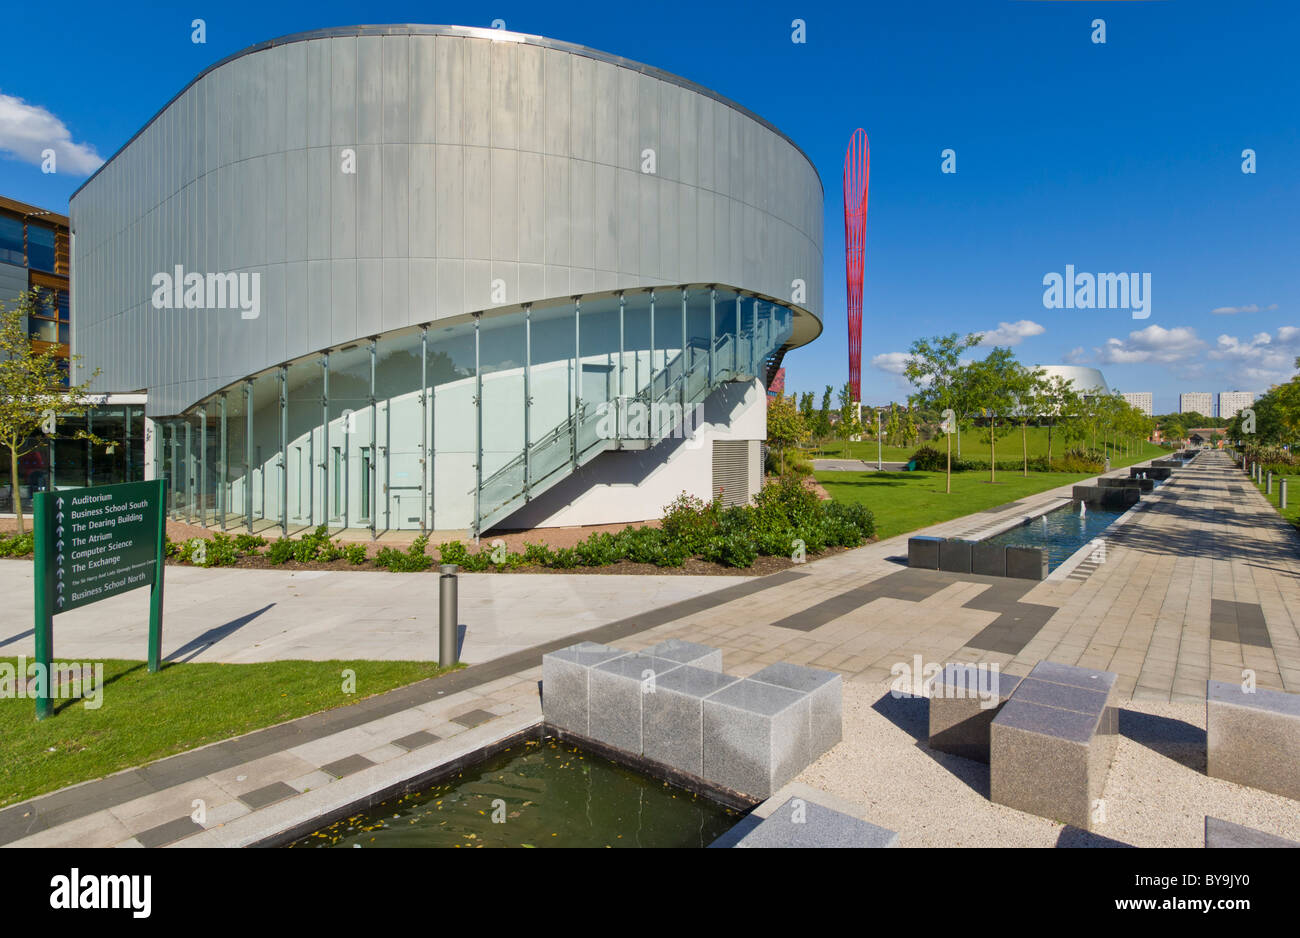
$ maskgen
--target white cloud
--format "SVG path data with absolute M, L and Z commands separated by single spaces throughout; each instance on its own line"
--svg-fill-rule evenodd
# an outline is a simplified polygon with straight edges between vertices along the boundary
M 1014 323 L 1000 322 L 997 329 L 987 331 L 981 334 L 980 346 L 1013 346 L 1018 344 L 1026 338 L 1039 335 L 1045 332 L 1045 326 L 1029 320 L 1020 320 Z
M 1187 327 L 1164 328 L 1154 324 L 1143 329 L 1130 332 L 1127 341 L 1111 337 L 1103 347 L 1095 349 L 1099 362 L 1109 364 L 1121 364 L 1151 362 L 1171 363 L 1186 360 L 1199 354 L 1205 347 L 1205 343 L 1197 335 L 1194 329 Z
M 1086 351 L 1081 345 L 1072 349 L 1064 355 L 1064 361 L 1069 364 L 1080 364 L 1086 362 L 1088 358 Z
M 1278 309 L 1278 304 L 1274 303 L 1262 308 L 1256 304 L 1252 304 L 1241 306 L 1228 306 L 1216 308 L 1211 311 L 1214 315 L 1231 315 L 1243 313 L 1253 313 L 1263 311 L 1273 311 Z
M 909 356 L 906 352 L 890 352 L 875 355 L 871 360 L 872 367 L 884 372 L 896 375 L 903 375 Z
M 1266 332 L 1255 333 L 1248 341 L 1225 334 L 1218 336 L 1215 347 L 1209 352 L 1211 358 L 1231 363 L 1234 369 L 1233 374 L 1264 384 L 1280 383 L 1286 380 L 1293 374 L 1296 357 L 1300 354 L 1300 326 L 1283 326 L 1273 336 Z
M 74 142 L 70 131 L 62 121 L 45 108 L 27 103 L 16 97 L 0 94 L 0 150 L 18 160 L 38 165 L 43 161 L 42 151 L 49 149 L 55 151 L 57 172 L 66 172 L 78 175 L 89 175 L 105 162 L 91 145 Z

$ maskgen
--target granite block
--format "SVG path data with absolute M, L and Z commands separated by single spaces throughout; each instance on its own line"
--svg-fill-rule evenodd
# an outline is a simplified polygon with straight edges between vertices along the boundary
M 939 561 L 941 538 L 926 536 L 917 536 L 908 539 L 908 566 L 929 569 L 939 569 Z
M 807 731 L 811 746 L 811 759 L 816 759 L 839 743 L 842 738 L 842 678 L 839 673 L 778 661 L 750 675 L 750 679 L 805 693 L 809 696 L 809 722 Z
M 939 569 L 946 572 L 971 573 L 972 542 L 956 538 L 946 538 L 941 542 L 940 547 Z
M 898 833 L 804 799 L 790 797 L 733 845 L 738 848 L 890 848 L 899 846 Z
M 660 679 L 681 665 L 668 659 L 633 653 L 614 658 L 592 667 L 589 672 L 589 707 L 588 734 L 590 738 L 638 756 L 642 754 L 643 699 L 655 690 Z
M 1205 819 L 1205 848 L 1300 848 L 1299 842 L 1216 818 L 1207 815 Z
M 1247 692 L 1238 684 L 1208 680 L 1206 707 L 1207 746 L 1207 775 L 1300 800 L 1300 694 L 1261 689 Z
M 655 682 L 654 692 L 642 696 L 642 753 L 645 757 L 703 778 L 703 705 L 704 698 L 741 679 L 714 670 L 688 665 L 683 665 L 666 673 Z
M 931 748 L 985 763 L 989 762 L 990 724 L 1022 680 L 1018 676 L 973 665 L 948 664 L 934 681 L 929 702 L 929 744 Z
M 671 638 L 645 650 L 641 653 L 673 661 L 683 664 L 718 672 L 722 671 L 722 650 L 717 648 L 676 638 Z
M 971 572 L 976 574 L 994 576 L 1007 576 L 1006 546 L 980 542 L 976 542 L 972 549 Z
M 1117 677 L 1113 673 L 1042 661 L 1016 687 L 990 726 L 990 798 L 995 802 L 1088 830 L 1094 829 L 1094 804 L 1100 799 L 1117 742 L 1118 728 L 1117 709 L 1110 703 Z
M 705 698 L 703 713 L 703 778 L 752 797 L 766 798 L 804 769 L 813 758 L 808 733 L 810 700 L 806 694 L 762 682 L 747 679 L 738 681 Z
M 627 654 L 619 649 L 590 642 L 583 642 L 544 655 L 542 664 L 543 676 L 542 708 L 544 720 L 555 727 L 585 736 L 589 735 L 589 674 L 591 667 Z
M 1047 552 L 1039 548 L 1018 546 L 1007 546 L 1006 551 L 1006 573 L 1007 577 L 1041 580 L 1046 578 L 1048 574 L 1048 557 Z

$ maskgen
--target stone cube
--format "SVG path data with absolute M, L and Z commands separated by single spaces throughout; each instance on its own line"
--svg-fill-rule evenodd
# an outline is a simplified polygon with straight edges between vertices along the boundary
M 589 670 L 589 738 L 637 756 L 642 755 L 643 747 L 642 729 L 644 697 L 654 692 L 659 680 L 681 665 L 667 659 L 636 653 L 630 653 L 594 666 Z
M 926 569 L 939 569 L 939 563 L 941 538 L 926 536 L 909 537 L 908 544 L 908 566 Z
M 899 840 L 897 833 L 809 800 L 789 797 L 733 845 L 738 848 L 889 848 L 898 846 Z
M 671 638 L 644 650 L 642 654 L 662 658 L 683 664 L 718 672 L 722 671 L 722 651 L 717 648 L 676 638 Z
M 591 667 L 627 654 L 623 650 L 591 642 L 583 642 L 543 655 L 543 684 L 542 703 L 544 721 L 563 730 L 585 736 L 589 736 L 589 674 Z
M 1300 848 L 1299 842 L 1209 816 L 1205 816 L 1205 848 Z
M 714 670 L 683 664 L 665 674 L 655 682 L 653 692 L 642 696 L 642 753 L 645 757 L 694 775 L 703 777 L 703 706 L 705 698 L 740 679 Z
M 842 740 L 842 678 L 839 673 L 785 662 L 776 662 L 751 675 L 750 680 L 776 685 L 807 694 L 810 701 L 807 733 L 811 744 L 811 759 L 815 760 Z
M 1247 693 L 1239 684 L 1208 680 L 1206 707 L 1207 746 L 1207 775 L 1300 800 L 1300 695 L 1260 688 Z
M 807 694 L 766 683 L 747 679 L 735 682 L 705 698 L 703 714 L 703 778 L 737 792 L 765 799 L 804 769 L 812 759 L 810 740 L 807 734 L 810 702 Z
M 1019 546 L 1006 546 L 1006 573 L 1007 577 L 1041 580 L 1047 578 L 1049 563 L 1047 552 L 1040 548 Z
M 978 542 L 973 545 L 972 551 L 971 572 L 975 574 L 1006 577 L 1007 573 L 1006 560 L 1006 549 L 1004 545 L 991 544 L 982 542 Z
M 985 763 L 989 763 L 989 743 L 991 723 L 1021 681 L 1020 677 L 984 666 L 948 664 L 933 683 L 929 703 L 929 744 L 931 748 Z
M 945 538 L 940 545 L 940 552 L 939 569 L 943 571 L 961 573 L 971 573 L 971 562 L 972 542 L 956 538 Z
M 1117 710 L 1111 703 L 1116 674 L 1041 661 L 1016 687 L 990 726 L 990 798 L 995 802 L 1085 829 L 1095 828 L 1096 810 L 1113 756 L 1118 730 Z

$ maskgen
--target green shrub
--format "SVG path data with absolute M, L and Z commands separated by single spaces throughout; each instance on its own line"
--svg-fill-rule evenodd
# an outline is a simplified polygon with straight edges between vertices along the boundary
M 349 544 L 342 547 L 343 556 L 351 565 L 359 565 L 364 564 L 367 558 L 367 554 L 365 546 L 361 544 Z
M 267 561 L 273 565 L 281 565 L 293 558 L 297 543 L 287 538 L 279 538 L 271 543 L 266 553 Z
M 817 494 L 796 477 L 786 476 L 769 483 L 754 497 L 755 525 L 758 529 L 783 526 L 798 529 L 821 518 L 821 501 Z
M 470 555 L 469 548 L 458 540 L 454 540 L 439 545 L 440 563 L 449 564 L 465 565 Z
M 909 461 L 914 462 L 914 469 L 921 471 L 946 471 L 948 463 L 947 451 L 938 449 L 929 445 L 925 445 L 920 447 L 912 453 Z
M 28 532 L 21 535 L 15 534 L 11 535 L 5 534 L 0 534 L 0 557 L 17 558 L 34 554 L 34 532 Z
M 415 539 L 405 552 L 389 547 L 382 548 L 375 559 L 376 566 L 395 572 L 416 572 L 428 569 L 433 563 L 433 559 L 425 551 L 428 540 L 428 534 L 422 534 Z
M 576 545 L 574 549 L 584 566 L 602 566 L 616 563 L 623 558 L 624 552 L 621 542 L 616 535 L 606 532 L 598 532 L 591 535 L 585 540 Z
M 758 550 L 749 538 L 740 534 L 719 534 L 709 540 L 702 552 L 702 559 L 726 566 L 744 568 L 751 567 L 758 555 Z
M 267 544 L 267 539 L 259 535 L 255 535 L 246 533 L 235 535 L 234 542 L 234 547 L 240 556 L 256 553 L 259 548 Z
M 698 497 L 682 492 L 673 502 L 666 506 L 661 528 L 670 540 L 681 544 L 689 555 L 697 553 L 717 531 L 718 517 L 721 507 L 719 502 L 706 503 Z
M 235 539 L 221 532 L 214 532 L 212 538 L 207 541 L 205 548 L 205 559 L 201 566 L 205 567 L 228 566 L 234 566 L 241 555 L 235 545 Z
M 552 558 L 552 553 L 545 543 L 533 543 L 531 542 L 526 544 L 522 557 L 525 563 L 542 566 L 546 566 L 550 565 Z
M 1065 472 L 1084 473 L 1102 472 L 1105 468 L 1105 453 L 1076 448 L 1068 450 L 1060 457 L 1053 460 L 1052 465 L 1055 471 Z
M 559 548 L 551 553 L 549 566 L 560 569 L 571 569 L 581 565 L 582 561 L 581 557 L 574 548 Z

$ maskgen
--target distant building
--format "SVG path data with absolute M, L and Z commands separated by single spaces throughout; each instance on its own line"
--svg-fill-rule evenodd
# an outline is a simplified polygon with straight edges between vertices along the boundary
M 1230 419 L 1238 415 L 1241 409 L 1249 407 L 1254 404 L 1255 396 L 1252 392 L 1238 391 L 1225 391 L 1218 394 L 1219 411 L 1218 416 L 1225 419 Z
M 0 303 L 11 309 L 20 294 L 33 289 L 46 290 L 49 302 L 26 322 L 29 337 L 37 349 L 52 347 L 66 374 L 69 351 L 70 313 L 69 258 L 69 218 L 63 215 L 0 196 Z
M 1213 395 L 1209 392 L 1185 392 L 1180 394 L 1180 405 L 1179 409 L 1181 413 L 1193 412 L 1206 416 L 1214 416 L 1213 407 Z
M 1146 416 L 1152 416 L 1153 412 L 1153 393 L 1148 391 L 1146 392 L 1121 392 L 1121 397 Z
M 1223 448 L 1225 436 L 1225 430 L 1217 428 L 1192 428 L 1187 430 L 1186 438 L 1191 445 L 1198 446 L 1205 444 L 1211 444 L 1219 448 Z

